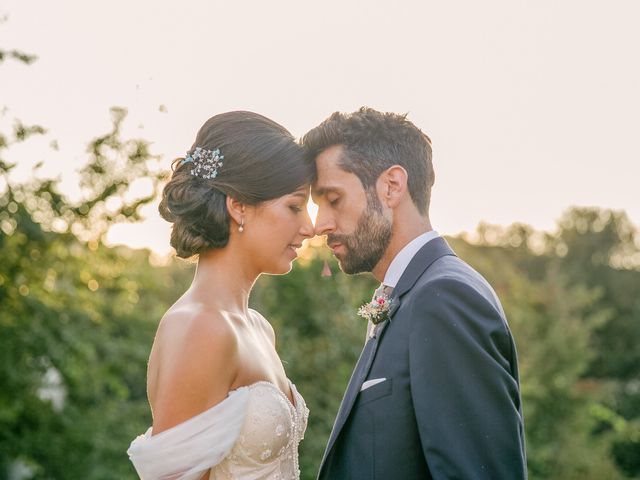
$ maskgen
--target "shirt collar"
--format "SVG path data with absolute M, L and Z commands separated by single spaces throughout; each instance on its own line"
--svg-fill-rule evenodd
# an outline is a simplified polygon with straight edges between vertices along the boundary
M 438 232 L 434 231 L 429 231 L 415 238 L 401 249 L 390 264 L 385 274 L 383 284 L 395 288 L 400 278 L 408 265 L 414 256 L 425 244 L 439 236 Z

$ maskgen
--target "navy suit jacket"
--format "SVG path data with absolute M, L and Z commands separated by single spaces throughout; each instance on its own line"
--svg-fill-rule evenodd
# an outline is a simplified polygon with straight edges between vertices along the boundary
M 484 278 L 455 255 L 443 238 L 436 238 L 423 246 L 410 262 L 393 292 L 389 319 L 380 325 L 376 337 L 367 341 L 347 388 L 323 458 L 318 476 L 319 480 L 356 479 L 519 480 L 527 477 L 522 412 L 515 345 L 498 298 Z M 364 380 L 381 378 L 387 379 L 361 391 Z

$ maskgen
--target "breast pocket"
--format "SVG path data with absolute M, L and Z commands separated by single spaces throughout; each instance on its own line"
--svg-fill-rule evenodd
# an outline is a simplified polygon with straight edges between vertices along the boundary
M 376 384 L 360 392 L 358 398 L 358 404 L 361 405 L 374 401 L 387 396 L 392 393 L 392 379 L 389 378 L 384 381 Z

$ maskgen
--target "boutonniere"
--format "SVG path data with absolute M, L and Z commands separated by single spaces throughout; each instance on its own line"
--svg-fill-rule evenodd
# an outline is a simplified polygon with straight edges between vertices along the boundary
M 358 315 L 371 322 L 372 324 L 376 325 L 388 319 L 391 303 L 390 297 L 385 294 L 375 296 L 369 303 L 367 303 L 361 306 L 358 311 Z

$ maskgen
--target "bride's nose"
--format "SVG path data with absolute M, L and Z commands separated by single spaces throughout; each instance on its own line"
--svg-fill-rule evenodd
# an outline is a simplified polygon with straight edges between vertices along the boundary
M 314 236 L 314 227 L 312 222 L 308 214 L 306 214 L 305 217 L 304 221 L 300 228 L 299 232 L 302 236 L 306 238 L 310 238 Z

